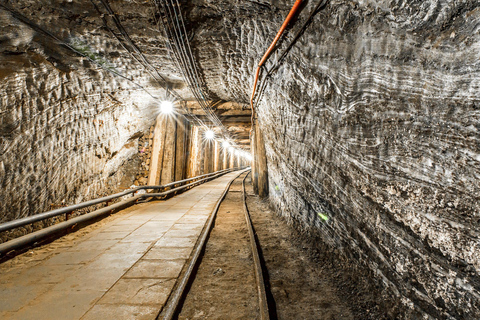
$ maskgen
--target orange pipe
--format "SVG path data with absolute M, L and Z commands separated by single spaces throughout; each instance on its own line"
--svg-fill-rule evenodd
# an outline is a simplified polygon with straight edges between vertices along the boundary
M 254 111 L 253 101 L 256 91 L 256 89 L 261 68 L 268 58 L 274 49 L 276 44 L 282 35 L 286 28 L 297 12 L 303 0 L 296 0 L 293 6 L 281 27 L 280 28 L 275 38 L 270 46 L 265 53 L 257 67 L 251 100 L 252 116 L 252 121 L 253 121 L 253 117 L 255 110 Z

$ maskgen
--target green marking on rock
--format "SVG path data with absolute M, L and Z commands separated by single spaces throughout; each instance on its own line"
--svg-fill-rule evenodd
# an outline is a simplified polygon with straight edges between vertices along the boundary
M 328 221 L 329 219 L 330 218 L 326 215 L 322 213 L 317 213 L 319 217 L 325 221 Z

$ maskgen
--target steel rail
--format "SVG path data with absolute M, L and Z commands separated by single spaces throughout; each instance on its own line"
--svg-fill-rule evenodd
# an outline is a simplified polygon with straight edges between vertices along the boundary
M 83 223 L 110 213 L 115 210 L 134 204 L 139 200 L 150 198 L 165 198 L 173 195 L 180 191 L 190 189 L 198 185 L 216 178 L 227 173 L 243 169 L 235 168 L 233 169 L 228 169 L 216 172 L 214 174 L 189 184 L 160 193 L 152 193 L 140 194 L 128 199 L 100 209 L 71 219 L 23 236 L 4 243 L 0 244 L 0 258 L 9 252 L 24 247 L 37 241 L 60 232 L 81 223 Z
M 196 180 L 205 178 L 211 176 L 225 173 L 236 169 L 225 169 L 220 171 L 174 182 L 160 186 L 142 186 L 104 197 L 84 202 L 74 205 L 57 209 L 34 215 L 0 224 L 0 232 L 6 231 L 33 223 L 63 214 L 69 213 L 73 211 L 119 198 L 143 190 L 151 189 L 156 190 L 164 190 L 170 188 Z
M 243 206 L 244 208 L 245 218 L 249 235 L 253 259 L 255 267 L 255 272 L 260 312 L 260 320 L 270 320 L 269 312 L 267 295 L 265 287 L 265 281 L 264 281 L 262 265 L 259 254 L 258 249 L 259 244 L 257 243 L 246 200 L 245 181 L 250 172 L 243 178 L 242 184 Z
M 173 319 L 178 310 L 180 303 L 184 296 L 186 287 L 192 276 L 193 272 L 197 265 L 201 253 L 204 249 L 209 235 L 211 231 L 218 211 L 221 204 L 229 191 L 231 185 L 239 176 L 245 172 L 245 170 L 241 172 L 229 182 L 221 197 L 217 202 L 215 207 L 211 214 L 206 226 L 194 250 L 192 257 L 184 274 L 175 290 L 164 309 L 165 311 L 159 314 L 156 319 L 159 320 L 162 313 L 163 313 L 162 320 L 169 320 Z

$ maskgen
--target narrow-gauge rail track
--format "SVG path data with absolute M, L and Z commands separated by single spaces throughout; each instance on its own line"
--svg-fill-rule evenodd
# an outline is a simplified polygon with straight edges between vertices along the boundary
M 177 284 L 167 303 L 157 319 L 269 319 L 269 312 L 261 262 L 246 202 L 245 180 L 250 172 L 244 172 L 231 183 L 225 191 L 224 195 L 219 201 L 197 244 L 189 264 L 184 268 L 183 275 Z

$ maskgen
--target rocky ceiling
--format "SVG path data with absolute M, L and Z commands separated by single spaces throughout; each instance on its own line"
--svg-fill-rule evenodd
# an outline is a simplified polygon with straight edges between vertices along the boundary
M 0 1 L 0 13 L 5 23 L 2 36 L 2 52 L 9 57 L 2 65 L 2 73 L 7 74 L 16 70 L 18 64 L 31 63 L 31 58 L 26 59 L 25 52 L 35 55 L 38 61 L 46 60 L 61 72 L 84 69 L 92 79 L 93 86 L 106 71 L 119 83 L 149 100 L 168 98 L 189 102 L 187 110 L 181 108 L 180 113 L 191 114 L 189 118 L 194 119 L 196 115 L 211 125 L 195 96 L 184 79 L 189 71 L 182 67 L 173 47 L 166 36 L 163 21 L 167 12 L 162 11 L 161 1 L 109 0 L 53 0 L 35 1 L 31 0 L 11 1 Z M 253 21 L 273 21 L 260 26 L 264 28 L 271 24 L 275 29 L 282 18 L 282 9 L 288 10 L 289 0 L 284 3 L 267 1 L 247 1 L 240 3 L 229 1 L 178 1 L 172 1 L 173 6 L 184 19 L 189 46 L 198 77 L 196 81 L 201 84 L 201 95 L 221 120 L 233 139 L 244 148 L 249 149 L 250 114 L 249 100 L 252 78 L 256 62 L 254 57 L 266 49 L 268 43 L 262 39 L 255 39 L 251 29 Z M 255 55 L 247 39 L 256 43 L 258 51 Z M 165 92 L 167 87 L 171 94 Z

